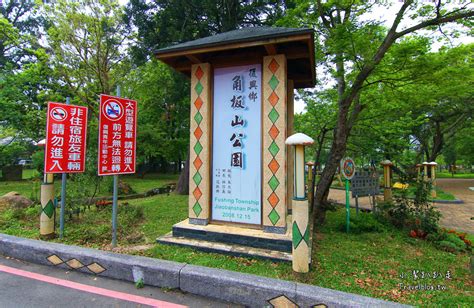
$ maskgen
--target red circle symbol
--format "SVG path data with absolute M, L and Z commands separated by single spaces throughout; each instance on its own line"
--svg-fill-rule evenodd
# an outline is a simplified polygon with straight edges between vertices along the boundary
M 342 173 L 345 178 L 349 180 L 354 176 L 355 172 L 355 165 L 354 161 L 350 158 L 345 158 L 345 159 L 341 161 L 341 167 L 340 165 L 341 171 Z
M 124 111 L 123 105 L 117 100 L 115 99 L 109 99 L 103 104 L 102 108 L 102 112 L 104 116 L 108 119 L 112 121 L 116 121 L 122 118 Z
M 59 122 L 66 120 L 68 114 L 66 110 L 64 108 L 60 107 L 55 107 L 51 109 L 50 114 L 51 118 L 56 121 Z

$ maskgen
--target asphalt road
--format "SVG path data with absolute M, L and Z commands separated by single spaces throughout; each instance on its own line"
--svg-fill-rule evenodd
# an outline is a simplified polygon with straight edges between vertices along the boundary
M 0 307 L 33 307 L 37 308 L 44 307 L 178 307 L 188 306 L 193 307 L 239 307 L 235 305 L 184 293 L 147 286 L 139 290 L 132 283 L 101 277 L 94 276 L 72 271 L 68 271 L 57 268 L 33 264 L 0 256 Z

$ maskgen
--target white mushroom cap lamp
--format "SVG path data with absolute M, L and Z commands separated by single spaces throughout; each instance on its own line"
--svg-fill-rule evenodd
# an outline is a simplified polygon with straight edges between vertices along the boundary
M 286 139 L 285 143 L 286 145 L 295 146 L 295 162 L 294 166 L 295 178 L 295 182 L 294 199 L 301 200 L 306 198 L 304 180 L 305 175 L 304 172 L 304 147 L 313 144 L 314 140 L 310 137 L 302 133 L 296 133 Z

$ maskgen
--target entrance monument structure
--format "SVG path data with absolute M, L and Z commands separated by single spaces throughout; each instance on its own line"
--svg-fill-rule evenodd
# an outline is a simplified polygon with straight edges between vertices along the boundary
M 194 247 L 240 255 L 256 255 L 273 259 L 291 259 L 291 228 L 288 223 L 294 186 L 294 155 L 285 144 L 286 138 L 293 134 L 294 89 L 315 87 L 314 30 L 308 29 L 258 27 L 249 27 L 159 49 L 155 52 L 156 58 L 191 78 L 189 218 L 175 225 L 172 233 L 160 238 L 159 242 Z

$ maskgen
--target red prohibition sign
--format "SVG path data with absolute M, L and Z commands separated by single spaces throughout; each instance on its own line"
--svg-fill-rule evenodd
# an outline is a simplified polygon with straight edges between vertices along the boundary
M 356 167 L 354 161 L 350 158 L 346 158 L 341 161 L 340 169 L 341 167 L 341 172 L 346 179 L 350 180 L 354 176 Z
M 67 112 L 64 108 L 59 107 L 55 107 L 50 111 L 50 115 L 52 119 L 58 122 L 60 122 L 64 121 L 67 117 L 68 113 Z
M 121 103 L 117 100 L 113 99 L 110 99 L 104 103 L 102 108 L 102 112 L 104 116 L 108 119 L 112 121 L 116 121 L 121 119 L 124 113 L 124 109 Z

